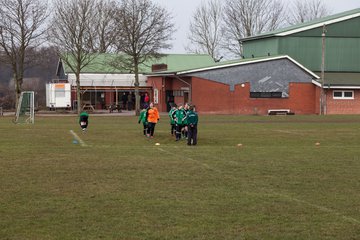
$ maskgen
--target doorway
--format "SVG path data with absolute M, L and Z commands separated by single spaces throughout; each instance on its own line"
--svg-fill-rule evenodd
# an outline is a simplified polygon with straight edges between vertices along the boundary
M 189 99 L 189 92 L 188 91 L 184 91 L 184 104 L 187 103 L 188 103 Z

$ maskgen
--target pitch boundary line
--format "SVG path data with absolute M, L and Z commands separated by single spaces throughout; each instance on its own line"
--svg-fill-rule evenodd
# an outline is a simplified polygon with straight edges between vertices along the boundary
M 355 223 L 360 224 L 360 221 L 352 217 L 347 216 L 336 211 L 332 209 L 319 205 L 311 203 L 307 201 L 295 198 L 288 195 L 279 193 L 275 193 L 274 195 L 278 195 L 280 197 L 285 198 L 292 201 L 307 205 L 311 207 L 315 208 L 321 211 L 337 215 L 337 216 L 341 217 L 345 220 L 350 221 Z
M 70 132 L 77 141 L 79 141 L 79 142 L 82 147 L 86 147 L 87 146 L 85 142 L 72 130 L 70 130 Z
M 347 216 L 335 210 L 328 208 L 324 206 L 319 205 L 309 202 L 305 200 L 299 199 L 286 194 L 276 192 L 275 190 L 273 193 L 268 193 L 273 196 L 277 196 L 284 199 L 288 199 L 288 200 L 312 207 L 318 210 L 326 213 L 330 213 L 340 217 L 345 220 L 348 221 L 355 223 L 360 225 L 360 220 L 357 219 L 352 217 Z M 233 177 L 228 175 L 227 177 L 231 179 L 236 179 Z M 216 172 L 221 173 L 221 171 L 217 170 L 215 170 Z
M 316 209 L 320 211 L 333 214 L 342 218 L 343 219 L 360 225 L 360 221 L 358 219 L 351 217 L 347 216 L 332 209 L 303 200 L 296 198 L 290 196 L 290 195 L 280 193 L 276 193 L 274 190 L 274 193 L 268 193 L 268 194 L 282 198 L 305 205 L 307 205 Z M 203 166 L 208 169 L 218 173 L 223 174 L 223 172 L 217 169 L 215 169 L 211 167 L 207 164 L 201 162 L 190 157 L 185 157 L 185 159 L 195 162 L 202 165 Z M 158 148 L 159 151 L 169 154 L 173 154 L 171 152 L 166 150 L 162 148 Z M 231 179 L 235 179 L 235 178 L 228 175 L 227 177 Z M 247 194 L 251 194 L 253 193 L 249 193 Z
M 184 156 L 184 158 L 190 161 L 196 162 L 197 163 L 201 165 L 207 169 L 220 173 L 222 172 L 220 171 L 219 171 L 216 169 L 212 168 L 207 164 L 203 163 L 200 161 L 193 159 L 194 158 Z M 162 148 L 158 148 L 159 152 L 160 151 L 171 155 L 174 154 L 169 151 L 165 150 Z

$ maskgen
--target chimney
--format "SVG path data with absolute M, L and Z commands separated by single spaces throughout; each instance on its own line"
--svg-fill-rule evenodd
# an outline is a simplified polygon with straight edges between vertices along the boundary
M 153 64 L 152 67 L 152 72 L 156 72 L 165 71 L 167 70 L 167 64 Z

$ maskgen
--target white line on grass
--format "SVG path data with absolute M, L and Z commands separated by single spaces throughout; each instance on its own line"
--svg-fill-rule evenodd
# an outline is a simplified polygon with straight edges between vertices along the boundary
M 194 159 L 190 157 L 182 156 L 186 159 L 190 161 L 196 162 L 197 163 L 203 166 L 207 169 L 220 173 L 222 172 L 220 171 L 219 171 L 216 169 L 212 168 L 207 164 L 200 161 Z M 169 151 L 165 150 L 162 148 L 158 148 L 159 151 L 172 155 L 173 155 L 173 153 Z
M 280 198 L 285 199 L 289 201 L 294 202 L 311 207 L 320 211 L 323 212 L 332 214 L 342 218 L 342 219 L 346 221 L 351 222 L 358 224 L 360 224 L 360 222 L 358 219 L 351 217 L 345 215 L 336 211 L 337 210 L 332 209 L 319 205 L 300 199 L 291 196 L 287 194 L 279 193 L 273 190 L 270 190 L 273 192 L 268 193 L 266 192 L 269 192 L 269 188 L 261 190 L 266 193 L 255 192 L 257 193 L 251 192 L 245 192 L 249 195 L 254 195 L 268 196 Z
M 276 195 L 280 197 L 285 198 L 292 201 L 307 205 L 317 209 L 324 212 L 334 214 L 341 217 L 345 220 L 350 221 L 355 223 L 360 224 L 360 221 L 352 217 L 347 216 L 340 213 L 332 209 L 330 209 L 326 207 L 311 203 L 304 200 L 298 199 L 285 194 L 277 193 L 273 194 Z
M 283 130 L 277 129 L 279 130 L 272 130 L 275 132 L 283 133 L 288 134 L 299 135 L 303 136 L 307 135 L 307 133 L 296 131 L 287 130 Z
M 79 142 L 82 147 L 86 147 L 87 146 L 85 142 L 72 130 L 70 130 L 70 132 L 77 141 L 79 141 Z
M 352 217 L 347 216 L 336 211 L 332 209 L 326 207 L 311 203 L 307 201 L 292 197 L 288 195 L 280 193 L 276 193 L 274 190 L 274 193 L 270 193 L 270 195 L 275 196 L 279 196 L 277 197 L 288 199 L 288 200 L 310 206 L 323 212 L 330 213 L 339 216 L 343 219 L 357 224 L 360 224 L 359 220 Z M 210 167 L 209 165 L 202 162 L 198 160 L 192 159 L 194 158 L 184 156 L 185 158 L 186 159 L 197 163 L 200 164 L 206 168 L 213 171 L 218 173 L 223 174 L 223 172 L 217 169 Z M 159 151 L 172 155 L 173 153 L 162 148 L 158 148 Z M 228 175 L 225 177 L 232 179 L 237 179 L 233 177 Z M 248 194 L 254 194 L 249 192 Z

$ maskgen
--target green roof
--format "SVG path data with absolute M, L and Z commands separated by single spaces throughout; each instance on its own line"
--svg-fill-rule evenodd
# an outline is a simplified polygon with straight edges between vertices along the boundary
M 339 86 L 360 86 L 360 73 L 356 73 L 338 72 L 325 72 L 324 78 L 325 78 L 324 84 L 326 89 L 327 86 L 334 86 L 332 87 Z M 316 73 L 320 76 L 321 73 L 319 72 Z
M 287 55 L 279 55 L 275 56 L 270 56 L 253 58 L 241 59 L 230 60 L 221 62 L 213 62 L 212 64 L 204 65 L 197 67 L 179 69 L 176 71 L 169 71 L 171 70 L 155 72 L 148 75 L 179 75 L 186 74 L 194 72 L 199 72 L 204 71 L 229 67 L 246 64 L 249 64 L 261 62 L 274 60 L 287 58 L 295 64 L 302 68 L 307 72 L 312 75 L 316 78 L 318 78 L 319 77 Z
M 187 66 L 183 66 L 176 69 L 168 69 L 163 71 L 153 72 L 148 74 L 152 75 L 156 75 L 173 74 L 177 74 L 182 72 L 195 71 L 203 69 L 205 69 L 217 67 L 221 68 L 222 66 L 225 67 L 232 64 L 237 64 L 249 62 L 253 62 L 258 60 L 262 60 L 269 59 L 269 57 L 257 57 L 259 58 L 239 59 L 229 60 L 220 62 L 216 62 L 212 61 L 207 63 L 203 62 L 203 64 Z M 279 56 L 272 56 L 272 58 L 275 57 L 281 57 Z
M 184 69 L 195 68 L 213 64 L 214 62 L 210 55 L 202 54 L 165 54 L 158 59 L 153 59 L 143 64 L 141 64 L 139 68 L 141 73 L 151 73 L 151 68 L 153 64 L 167 64 L 168 71 L 176 71 L 180 69 Z M 81 73 L 129 73 L 129 70 L 121 70 L 117 69 L 110 64 L 115 58 L 120 56 L 115 54 L 99 54 L 89 65 L 82 69 Z M 65 64 L 64 69 L 65 73 L 72 73 L 70 67 Z
M 256 39 L 266 38 L 276 36 L 283 36 L 288 35 L 299 32 L 305 31 L 311 29 L 320 27 L 324 25 L 324 24 L 328 25 L 334 23 L 347 20 L 355 17 L 359 17 L 360 15 L 360 8 L 357 8 L 352 10 L 332 15 L 307 22 L 290 26 L 288 27 L 265 33 L 254 36 L 241 39 L 241 41 L 248 41 Z

